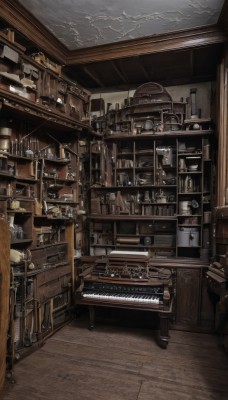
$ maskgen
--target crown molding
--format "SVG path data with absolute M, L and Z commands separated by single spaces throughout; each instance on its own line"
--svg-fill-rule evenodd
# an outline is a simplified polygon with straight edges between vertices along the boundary
M 46 28 L 30 13 L 16 0 L 0 0 L 0 8 L 1 10 L 0 15 L 2 19 L 3 19 L 12 26 L 19 32 L 30 40 L 45 52 L 51 56 L 55 58 L 55 60 L 62 64 L 65 64 L 67 55 L 69 50 Z
M 228 0 L 225 1 L 219 20 L 219 24 L 174 32 L 146 37 L 93 47 L 71 51 L 64 45 L 30 13 L 16 0 L 0 0 L 1 16 L 4 20 L 39 47 L 41 51 L 44 51 L 62 65 L 76 65 L 113 60 L 146 55 L 161 52 L 180 50 L 227 42 L 228 20 Z
M 165 34 L 157 35 L 105 45 L 70 51 L 66 61 L 66 65 L 76 65 L 80 64 L 105 61 L 129 57 L 140 56 L 160 52 L 180 50 L 220 43 L 227 42 L 227 36 L 218 29 L 217 25 L 212 25 L 199 28 L 186 30 Z

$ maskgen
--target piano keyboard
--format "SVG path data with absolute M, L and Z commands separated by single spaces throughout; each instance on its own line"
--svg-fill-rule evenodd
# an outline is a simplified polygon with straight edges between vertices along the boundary
M 103 300 L 115 301 L 119 301 L 123 302 L 123 301 L 136 303 L 159 304 L 159 298 L 158 296 L 150 295 L 144 295 L 130 294 L 132 295 L 126 294 L 118 294 L 102 292 L 103 293 L 90 293 L 82 292 L 82 297 L 86 299 Z

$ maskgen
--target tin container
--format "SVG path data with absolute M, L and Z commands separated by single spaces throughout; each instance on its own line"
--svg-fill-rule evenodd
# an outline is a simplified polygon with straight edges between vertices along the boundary
M 195 247 L 199 246 L 199 228 L 191 227 L 193 228 L 183 227 L 179 227 L 177 233 L 177 245 L 180 247 Z
M 182 215 L 191 215 L 191 213 L 190 202 L 188 201 L 180 201 L 179 204 L 179 213 Z

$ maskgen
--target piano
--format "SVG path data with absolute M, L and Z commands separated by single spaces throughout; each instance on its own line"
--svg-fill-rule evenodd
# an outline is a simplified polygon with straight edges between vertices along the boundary
M 93 263 L 85 263 L 79 276 L 79 280 L 80 284 L 75 293 L 75 305 L 85 305 L 89 307 L 89 314 L 90 318 L 89 329 L 94 329 L 95 321 L 95 310 L 96 306 L 109 307 L 113 307 L 157 312 L 159 316 L 159 343 L 162 348 L 166 348 L 169 340 L 169 319 L 172 312 L 173 297 L 172 270 L 168 268 L 157 267 L 151 263 L 147 252 L 130 252 L 112 251 L 108 257 L 100 257 L 94 260 Z

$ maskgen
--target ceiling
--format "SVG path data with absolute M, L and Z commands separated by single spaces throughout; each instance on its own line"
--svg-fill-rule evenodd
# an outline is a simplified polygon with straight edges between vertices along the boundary
M 70 50 L 118 42 L 148 36 L 208 25 L 216 24 L 218 20 L 224 1 L 225 0 L 115 0 L 24 0 L 20 0 L 20 3 L 28 10 L 46 27 Z
M 92 92 L 127 90 L 134 89 L 145 82 L 154 81 L 166 86 L 215 80 L 218 62 L 220 61 L 228 35 L 228 0 L 63 0 L 0 0 L 2 4 L 1 14 L 5 20 L 17 29 L 18 37 L 26 47 L 28 52 L 43 51 L 54 61 L 64 65 L 62 70 L 67 76 Z M 23 33 L 27 39 L 23 42 Z
M 143 83 L 151 81 L 159 83 L 166 86 L 215 80 L 216 68 L 222 52 L 223 45 L 216 45 L 212 46 L 207 46 L 201 49 L 188 50 L 165 52 L 108 61 L 77 65 L 65 67 L 65 72 L 72 78 L 85 86 L 95 93 L 99 92 L 105 88 L 105 91 L 127 90 L 134 89 Z

